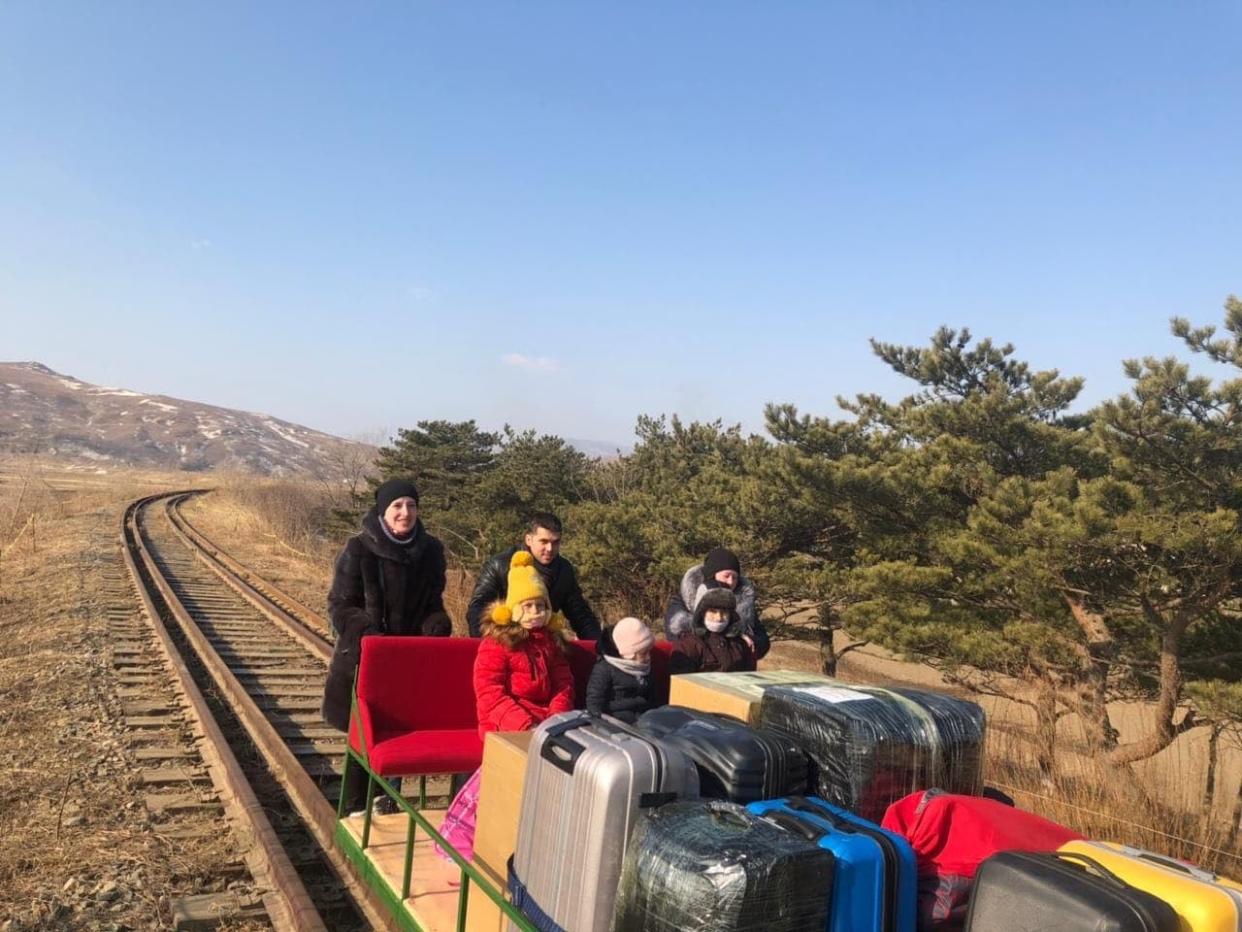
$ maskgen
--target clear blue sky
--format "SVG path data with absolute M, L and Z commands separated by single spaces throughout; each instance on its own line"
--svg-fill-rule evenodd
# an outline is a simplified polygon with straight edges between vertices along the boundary
M 344 435 L 450 417 L 626 443 L 636 414 L 670 412 L 760 426 L 764 401 L 793 401 L 808 412 L 833 413 L 836 394 L 904 389 L 869 352 L 867 337 L 919 344 L 942 322 L 1016 343 L 1021 358 L 1088 378 L 1087 402 L 1123 391 L 1122 357 L 1176 351 L 1166 323 L 1173 313 L 1218 323 L 1225 294 L 1242 290 L 1242 7 L 1235 3 L 558 3 L 9 3 L 0 4 L 0 359 L 35 359 L 83 379 L 269 413 Z

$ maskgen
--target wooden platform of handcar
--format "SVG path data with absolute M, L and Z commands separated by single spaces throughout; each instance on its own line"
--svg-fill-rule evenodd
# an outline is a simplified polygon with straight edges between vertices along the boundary
M 364 816 L 360 814 L 342 819 L 338 824 L 338 840 L 344 832 L 352 843 L 351 857 L 360 867 L 374 888 L 377 881 L 385 887 L 384 898 L 393 904 L 399 902 L 413 923 L 401 923 L 408 928 L 419 928 L 428 932 L 449 932 L 456 929 L 461 885 L 461 871 L 456 865 L 436 854 L 432 840 L 420 830 L 416 836 L 409 898 L 400 899 L 404 866 L 409 817 L 401 813 L 373 816 L 367 849 L 361 849 Z M 437 831 L 444 816 L 444 811 L 424 811 L 424 815 Z M 360 851 L 364 860 L 360 863 L 355 855 Z M 481 892 L 471 890 L 472 894 L 483 896 Z

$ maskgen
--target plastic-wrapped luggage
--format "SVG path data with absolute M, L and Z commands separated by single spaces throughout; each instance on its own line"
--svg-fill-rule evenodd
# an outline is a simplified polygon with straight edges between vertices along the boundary
M 735 804 L 717 800 L 673 803 L 644 813 L 637 822 L 628 850 L 617 900 L 613 932 L 800 932 L 825 928 L 833 887 L 834 855 L 814 843 L 815 832 L 789 831 L 775 826 Z
M 797 741 L 811 759 L 810 788 L 823 799 L 877 822 L 891 803 L 912 791 L 934 787 L 961 794 L 980 794 L 985 715 L 979 704 L 927 691 L 901 688 L 885 689 L 836 683 L 821 685 L 771 686 L 764 691 L 757 724 Z
M 957 928 L 965 916 L 977 868 L 987 858 L 1003 850 L 1050 853 L 1082 835 L 1042 817 L 990 799 L 950 794 L 932 790 L 908 795 L 891 806 L 883 818 L 882 827 L 908 839 L 918 861 L 918 912 L 920 929 Z
M 834 854 L 835 868 L 832 902 L 826 928 L 831 932 L 914 932 L 916 919 L 916 862 L 914 852 L 904 838 L 822 800 L 796 797 L 758 802 L 747 807 L 750 812 L 786 825 L 789 818 L 810 826 L 820 834 L 817 843 Z
M 1096 841 L 1076 840 L 1061 846 L 1060 853 L 1091 859 L 1126 883 L 1156 896 L 1167 902 L 1182 920 L 1184 932 L 1237 932 L 1242 929 L 1242 885 L 1188 863 L 1133 847 Z
M 607 932 L 611 919 L 629 832 L 639 811 L 683 797 L 698 797 L 698 773 L 686 754 L 609 717 L 592 718 L 582 710 L 553 715 L 537 728 L 532 738 L 525 776 L 516 850 L 509 869 L 509 885 L 514 904 L 542 929 L 570 932 Z
M 753 728 L 738 720 L 723 715 L 671 706 L 666 706 L 643 713 L 637 724 L 638 729 L 682 750 L 698 765 L 701 796 L 743 803 L 805 792 L 807 780 L 807 759 L 798 746 L 786 738 L 765 730 Z
M 1068 854 L 1005 851 L 988 858 L 979 866 L 965 927 L 968 932 L 1019 932 L 1026 929 L 1065 932 L 1179 932 L 1180 923 L 1171 905 L 1153 895 L 1126 883 L 1095 861 Z

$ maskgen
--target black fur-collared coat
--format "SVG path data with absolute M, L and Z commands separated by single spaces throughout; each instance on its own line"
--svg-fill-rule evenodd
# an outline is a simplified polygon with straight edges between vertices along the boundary
M 363 636 L 386 634 L 440 636 L 451 635 L 452 627 L 443 603 L 446 565 L 442 542 L 428 534 L 419 520 L 409 543 L 397 544 L 385 534 L 374 508 L 363 517 L 361 532 L 349 539 L 336 560 L 333 581 L 328 597 L 329 616 L 337 638 L 327 677 L 322 708 L 323 719 L 341 731 L 348 728 L 353 682 Z

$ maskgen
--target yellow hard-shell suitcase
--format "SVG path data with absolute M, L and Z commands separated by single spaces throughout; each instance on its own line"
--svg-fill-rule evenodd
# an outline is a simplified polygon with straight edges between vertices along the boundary
M 1162 855 L 1115 843 L 1092 841 L 1072 841 L 1061 847 L 1060 851 L 1082 855 L 1093 859 L 1127 883 L 1161 898 L 1171 905 L 1179 917 L 1181 932 L 1240 932 L 1242 928 L 1242 885 L 1202 869 Z

